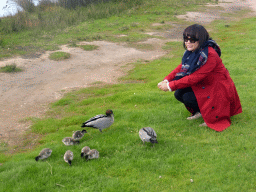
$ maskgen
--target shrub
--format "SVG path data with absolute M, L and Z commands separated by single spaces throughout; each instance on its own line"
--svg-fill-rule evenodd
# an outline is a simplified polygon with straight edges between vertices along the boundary
M 1 67 L 0 70 L 0 72 L 4 72 L 9 73 L 18 72 L 22 71 L 22 69 L 17 67 L 16 64 L 12 64 L 10 65 L 6 65 L 5 67 Z

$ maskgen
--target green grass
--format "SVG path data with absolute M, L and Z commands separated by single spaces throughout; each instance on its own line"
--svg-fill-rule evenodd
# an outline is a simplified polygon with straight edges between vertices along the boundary
M 50 54 L 49 59 L 57 61 L 62 60 L 64 60 L 70 58 L 71 54 L 69 53 L 58 51 L 59 52 L 55 52 Z
M 95 50 L 99 48 L 99 46 L 93 45 L 80 45 L 78 46 L 84 50 L 89 51 Z
M 9 155 L 4 153 L 0 157 L 0 184 L 0 191 L 123 191 L 192 191 L 199 192 L 212 191 L 216 192 L 229 191 L 235 192 L 246 191 L 256 191 L 255 151 L 255 107 L 256 103 L 255 48 L 256 18 L 249 18 L 236 22 L 228 22 L 229 28 L 226 21 L 215 21 L 211 27 L 211 35 L 218 43 L 222 50 L 222 59 L 236 85 L 243 109 L 243 113 L 231 118 L 232 126 L 220 133 L 207 128 L 198 126 L 203 120 L 186 121 L 186 117 L 190 115 L 181 103 L 174 98 L 173 93 L 160 91 L 157 87 L 157 83 L 179 64 L 184 50 L 181 42 L 171 42 L 165 45 L 165 50 L 171 50 L 172 58 L 168 55 L 160 59 L 150 62 L 134 62 L 135 67 L 128 75 L 120 79 L 120 83 L 115 85 L 101 85 L 68 93 L 65 97 L 52 104 L 46 118 L 35 120 L 30 132 L 41 136 L 37 147 L 31 151 L 19 149 L 20 153 Z M 64 146 L 61 141 L 63 137 L 71 136 L 73 131 L 80 129 L 82 122 L 97 114 L 104 113 L 107 108 L 113 109 L 115 116 L 115 121 L 113 125 L 101 133 L 97 130 L 89 128 L 80 145 L 72 146 Z M 153 147 L 147 142 L 144 146 L 138 135 L 139 129 L 148 126 L 154 128 L 158 136 L 158 143 Z M 80 158 L 80 151 L 84 145 L 97 149 L 100 153 L 100 158 L 86 162 Z M 52 156 L 46 161 L 36 162 L 34 159 L 45 146 L 53 150 Z M 75 158 L 71 167 L 62 159 L 66 150 L 73 150 Z M 162 11 L 156 6 L 156 16 Z M 95 21 L 99 26 L 104 24 L 100 21 Z
M 20 68 L 16 66 L 18 65 L 14 64 L 10 64 L 12 65 L 7 65 L 3 67 L 0 67 L 0 72 L 9 73 L 20 72 L 23 70 Z

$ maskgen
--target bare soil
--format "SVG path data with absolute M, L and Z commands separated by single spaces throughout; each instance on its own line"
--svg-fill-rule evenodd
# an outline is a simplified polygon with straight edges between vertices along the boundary
M 63 94 L 71 90 L 79 88 L 85 88 L 93 85 L 94 82 L 100 81 L 109 84 L 117 83 L 119 77 L 124 76 L 129 69 L 133 66 L 129 64 L 138 60 L 153 60 L 163 56 L 167 53 L 160 48 L 168 41 L 177 41 L 181 40 L 183 31 L 186 25 L 177 23 L 169 23 L 174 27 L 164 32 L 153 32 L 147 33 L 153 36 L 161 36 L 165 39 L 152 38 L 142 43 L 152 44 L 155 50 L 143 51 L 130 47 L 125 44 L 120 44 L 103 41 L 87 42 L 81 42 L 81 44 L 91 44 L 99 46 L 98 50 L 89 51 L 85 51 L 80 48 L 71 48 L 64 44 L 59 51 L 67 52 L 71 54 L 71 59 L 60 61 L 55 61 L 49 60 L 48 55 L 53 52 L 40 53 L 37 58 L 25 58 L 19 57 L 6 60 L 0 62 L 0 67 L 15 63 L 19 67 L 23 68 L 24 72 L 9 74 L 0 72 L 0 152 L 8 146 L 16 147 L 21 145 L 24 140 L 29 139 L 31 148 L 36 137 L 32 136 L 26 135 L 24 138 L 24 133 L 29 129 L 30 125 L 29 121 L 23 121 L 29 117 L 43 117 L 45 113 L 49 108 L 49 103 L 53 102 L 61 98 Z M 256 0 L 226 0 L 225 2 L 220 0 L 218 4 L 210 5 L 202 12 L 189 12 L 185 15 L 179 15 L 177 18 L 191 22 L 207 25 L 217 19 L 227 20 L 234 19 L 240 19 L 228 16 L 222 13 L 233 13 L 240 10 L 249 9 L 256 11 Z M 249 10 L 247 14 L 252 14 Z M 153 24 L 157 26 L 162 24 Z

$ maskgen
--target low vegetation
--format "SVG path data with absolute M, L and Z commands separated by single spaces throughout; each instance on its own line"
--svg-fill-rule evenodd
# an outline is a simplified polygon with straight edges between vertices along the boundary
M 16 66 L 18 65 L 14 64 L 10 64 L 12 65 L 7 65 L 3 67 L 0 67 L 0 72 L 11 73 L 17 72 L 21 72 L 23 70 L 20 68 Z
M 56 52 L 54 52 L 50 54 L 49 59 L 57 61 L 62 60 L 64 60 L 70 58 L 71 54 L 69 53 L 58 51 Z
M 214 191 L 255 191 L 255 151 L 255 107 L 256 103 L 255 80 L 255 48 L 256 18 L 247 18 L 238 22 L 216 21 L 211 24 L 211 37 L 217 41 L 222 50 L 222 59 L 236 85 L 242 103 L 243 113 L 233 117 L 231 127 L 220 133 L 207 128 L 198 126 L 203 120 L 186 121 L 186 117 L 190 115 L 186 110 L 183 105 L 174 99 L 173 93 L 159 91 L 156 84 L 175 67 L 179 64 L 183 53 L 182 42 L 171 42 L 166 44 L 164 48 L 170 51 L 170 55 L 147 63 L 141 62 L 134 63 L 135 68 L 126 76 L 120 79 L 120 83 L 113 85 L 100 84 L 97 86 L 72 92 L 51 105 L 46 117 L 42 119 L 36 119 L 28 134 L 36 134 L 41 136 L 35 149 L 28 151 L 19 149 L 19 153 L 11 155 L 5 154 L 0 156 L 0 185 L 0 191 L 54 191 L 175 191 L 193 191 L 197 192 Z M 134 16 L 124 14 L 118 21 L 116 16 L 107 19 L 94 21 L 95 32 L 89 32 L 91 37 L 96 37 L 98 29 L 106 29 L 100 36 L 106 38 L 110 34 L 120 34 L 119 28 L 121 24 L 127 26 L 128 21 L 122 19 L 123 17 L 131 23 L 139 21 L 141 27 L 149 22 L 148 17 L 151 22 L 162 21 L 163 17 L 154 17 L 153 9 L 146 7 L 138 8 L 144 20 L 139 20 L 138 15 Z M 71 136 L 73 131 L 78 130 L 84 121 L 97 114 L 103 113 L 108 107 L 114 111 L 115 123 L 101 133 L 97 130 L 88 127 L 86 134 L 79 145 L 66 147 L 61 141 L 63 137 Z M 158 136 L 158 143 L 153 147 L 148 143 L 143 145 L 138 134 L 139 129 L 148 126 L 154 128 Z M 80 156 L 81 149 L 85 146 L 97 149 L 100 153 L 100 158 L 86 162 Z M 41 150 L 47 147 L 53 150 L 51 157 L 44 161 L 35 162 L 35 158 Z M 69 34 L 61 35 L 71 39 L 70 35 L 83 38 L 78 30 L 90 24 L 86 23 L 69 30 Z M 63 157 L 66 150 L 74 151 L 74 159 L 71 167 L 64 162 Z M 139 31 L 137 27 L 129 29 L 128 37 L 133 41 L 144 38 L 144 35 L 133 35 Z M 159 1 L 155 1 L 154 10 L 160 15 L 166 11 L 165 0 L 159 5 Z M 182 6 L 184 2 L 177 1 L 177 7 Z M 110 36 L 113 41 L 121 41 Z M 147 16 L 143 15 L 146 11 L 150 12 Z
M 99 48 L 99 46 L 93 45 L 80 45 L 78 46 L 84 50 L 89 51 L 91 51 Z

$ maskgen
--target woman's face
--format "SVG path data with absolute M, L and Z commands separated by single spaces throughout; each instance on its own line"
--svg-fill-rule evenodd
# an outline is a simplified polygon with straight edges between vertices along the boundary
M 196 50 L 199 46 L 199 42 L 198 39 L 189 38 L 191 37 L 189 36 L 184 39 L 184 40 L 186 48 L 188 51 L 192 51 L 192 52 Z

